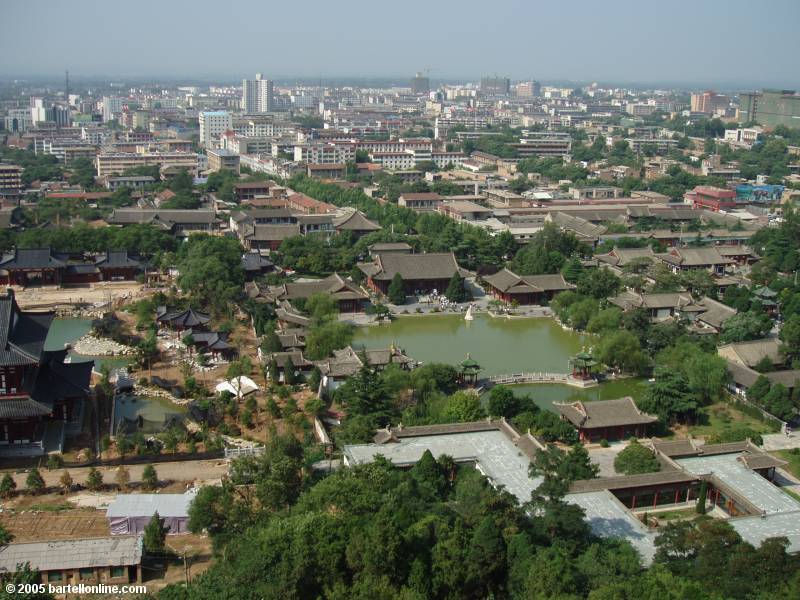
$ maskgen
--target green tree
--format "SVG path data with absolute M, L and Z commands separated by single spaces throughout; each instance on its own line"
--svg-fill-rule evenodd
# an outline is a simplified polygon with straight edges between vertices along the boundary
M 464 280 L 458 273 L 454 273 L 449 282 L 446 290 L 445 295 L 451 302 L 460 303 L 468 300 L 468 293 L 464 284 Z
M 153 515 L 150 521 L 144 530 L 143 541 L 144 551 L 151 554 L 159 554 L 165 551 L 166 534 L 168 530 L 164 525 L 164 521 L 160 517 L 159 513 L 156 511 Z
M 280 339 L 274 330 L 270 330 L 264 335 L 260 346 L 262 351 L 262 353 L 269 354 L 282 351 L 283 349 Z
M 583 266 L 579 257 L 573 256 L 564 266 L 562 269 L 562 274 L 567 281 L 571 283 L 577 283 L 583 274 Z
M 465 422 L 476 421 L 481 419 L 485 416 L 485 412 L 481 406 L 479 397 L 474 393 L 463 391 L 458 391 L 450 396 L 447 400 L 444 411 L 444 416 L 448 421 Z
M 103 484 L 103 477 L 102 473 L 98 470 L 92 466 L 87 476 L 86 482 L 86 486 L 89 490 L 93 491 L 97 491 L 102 488 Z
M 0 481 L 0 497 L 7 499 L 14 495 L 17 485 L 14 479 L 11 474 L 5 473 Z
M 691 392 L 688 383 L 683 375 L 667 367 L 660 366 L 655 368 L 654 381 L 648 388 L 641 403 L 642 410 L 656 414 L 665 422 L 680 421 L 694 422 L 698 410 L 700 405 L 696 395 Z
M 720 341 L 724 343 L 736 343 L 764 338 L 768 334 L 772 328 L 773 324 L 770 318 L 764 312 L 755 312 L 754 311 L 735 314 L 723 323 Z
M 38 469 L 33 468 L 28 474 L 26 478 L 26 488 L 30 493 L 35 495 L 41 493 L 45 488 L 45 483 Z
M 156 471 L 152 464 L 148 464 L 143 468 L 141 480 L 143 489 L 151 491 L 157 489 L 159 482 L 158 476 Z
M 790 364 L 794 361 L 800 360 L 800 314 L 795 314 L 788 318 L 781 329 L 779 334 L 779 338 L 782 342 L 781 351 L 787 358 Z
M 10 532 L 8 530 L 1 522 L 0 525 L 0 546 L 6 545 L 12 542 L 15 536 Z
M 758 377 L 754 383 L 747 391 L 747 398 L 752 401 L 757 403 L 761 403 L 763 399 L 770 391 L 771 383 L 769 379 L 762 374 L 758 376 Z
M 509 387 L 502 385 L 493 386 L 489 395 L 488 409 L 491 416 L 509 418 L 513 417 L 519 413 L 521 408 L 519 399 L 515 396 L 513 392 Z
M 349 345 L 353 339 L 355 331 L 353 326 L 348 323 L 336 321 L 331 321 L 311 328 L 306 338 L 306 342 L 305 355 L 312 360 L 320 360 L 331 356 L 334 350 L 342 349 Z
M 650 449 L 643 446 L 636 440 L 632 440 L 630 444 L 615 457 L 614 463 L 614 467 L 617 472 L 626 475 L 630 475 L 655 472 L 660 470 L 660 464 L 654 454 Z
M 405 303 L 406 296 L 405 295 L 404 283 L 400 273 L 395 273 L 395 274 L 391 281 L 387 291 L 387 295 L 390 302 L 396 305 L 401 305 Z
M 601 339 L 598 349 L 598 358 L 608 366 L 615 367 L 627 372 L 639 375 L 643 374 L 648 368 L 649 362 L 641 347 L 638 339 L 634 334 L 624 330 L 619 330 L 607 334 Z

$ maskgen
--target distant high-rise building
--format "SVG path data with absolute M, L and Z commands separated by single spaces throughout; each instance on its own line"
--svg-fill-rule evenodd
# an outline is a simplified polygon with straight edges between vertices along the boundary
M 430 90 L 430 81 L 428 77 L 423 75 L 421 72 L 417 72 L 414 77 L 411 81 L 411 87 L 412 93 L 417 94 L 427 94 Z
M 43 122 L 54 123 L 61 127 L 69 126 L 70 122 L 70 111 L 68 107 L 52 104 L 49 105 L 41 98 L 32 97 L 30 100 L 31 104 L 31 124 L 35 126 Z
M 273 80 L 263 79 L 261 74 L 257 72 L 255 80 L 250 80 L 244 79 L 242 82 L 242 97 L 241 108 L 244 113 L 256 113 L 269 112 L 273 110 Z
M 231 114 L 226 111 L 209 111 L 199 113 L 199 140 L 201 144 L 207 144 L 213 140 L 217 140 L 224 133 L 232 128 L 232 119 Z
M 123 103 L 121 98 L 104 96 L 102 100 L 103 108 L 103 121 L 108 122 L 117 118 L 122 112 L 122 107 Z
M 516 95 L 520 98 L 529 98 L 536 97 L 541 95 L 541 86 L 539 82 L 535 81 L 519 82 L 516 87 Z
M 755 122 L 767 128 L 773 128 L 778 125 L 782 125 L 792 128 L 800 128 L 800 93 L 789 90 L 764 90 L 760 92 L 740 93 L 739 122 L 744 123 Z
M 499 77 L 495 76 L 493 77 L 484 77 L 481 79 L 480 86 L 481 92 L 488 95 L 508 95 L 510 92 L 510 79 L 506 77 Z
M 705 92 L 691 95 L 690 108 L 691 112 L 696 112 L 708 114 L 714 114 L 719 110 L 723 110 L 727 108 L 730 102 L 729 96 L 720 95 L 713 91 L 705 91 Z

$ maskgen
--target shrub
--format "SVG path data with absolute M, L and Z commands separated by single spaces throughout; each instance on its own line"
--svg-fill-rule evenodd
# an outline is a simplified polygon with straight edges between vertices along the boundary
M 614 461 L 614 468 L 619 473 L 630 475 L 655 472 L 660 470 L 660 464 L 652 451 L 634 440 L 623 450 L 617 455 Z
M 42 492 L 45 488 L 45 483 L 38 469 L 32 469 L 28 474 L 26 478 L 26 489 L 33 494 L 37 494 Z
M 86 482 L 86 486 L 89 490 L 96 491 L 102 487 L 103 483 L 103 477 L 102 473 L 98 470 L 96 468 L 92 467 L 89 472 Z

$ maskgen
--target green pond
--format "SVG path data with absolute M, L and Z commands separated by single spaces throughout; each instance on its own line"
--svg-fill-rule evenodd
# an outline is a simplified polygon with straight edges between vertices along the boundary
M 164 423 L 172 417 L 180 417 L 188 411 L 185 406 L 175 404 L 168 399 L 159 397 L 139 397 L 129 394 L 120 394 L 115 396 L 114 407 L 114 431 L 112 435 L 116 433 L 119 422 L 124 418 L 133 421 L 138 421 L 139 425 L 138 430 L 144 433 L 155 433 L 163 430 Z
M 570 371 L 568 359 L 583 348 L 590 348 L 594 342 L 593 336 L 562 329 L 552 318 L 493 318 L 487 315 L 479 315 L 472 321 L 465 321 L 462 315 L 436 315 L 399 317 L 390 323 L 358 328 L 354 341 L 355 347 L 385 348 L 393 344 L 403 349 L 412 358 L 423 363 L 440 362 L 457 365 L 469 354 L 482 366 L 481 376 L 529 372 L 550 372 L 565 373 Z M 556 384 L 530 384 L 513 386 L 516 393 L 531 394 L 542 408 L 550 408 L 553 401 L 610 399 L 628 395 L 638 398 L 645 384 L 641 380 L 629 379 L 610 382 L 588 389 Z
M 555 384 L 523 384 L 511 386 L 516 395 L 531 395 L 539 407 L 545 409 L 551 409 L 554 402 L 568 402 L 581 401 L 585 402 L 599 400 L 615 399 L 626 396 L 631 396 L 638 401 L 647 387 L 647 382 L 643 379 L 620 379 L 622 380 L 609 381 L 588 389 L 583 389 L 565 385 Z
M 91 329 L 92 320 L 80 318 L 57 318 L 52 323 L 45 342 L 45 350 L 53 351 L 63 349 L 66 344 L 74 344 L 79 338 L 88 333 Z M 100 365 L 107 364 L 113 369 L 127 365 L 127 360 L 120 358 L 112 358 L 101 356 L 89 356 L 70 351 L 69 356 L 73 362 L 85 362 L 95 360 L 95 370 L 99 369 Z

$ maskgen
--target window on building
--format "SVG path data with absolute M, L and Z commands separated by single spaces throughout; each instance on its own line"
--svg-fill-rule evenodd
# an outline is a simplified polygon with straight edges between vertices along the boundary
M 53 572 L 48 572 L 47 578 L 48 582 L 59 582 L 63 580 L 63 573 L 59 571 L 51 571 Z
M 87 580 L 95 578 L 95 572 L 93 568 L 80 568 L 79 571 L 79 578 L 82 580 Z
M 125 576 L 126 570 L 126 566 L 112 566 L 110 572 L 112 578 L 120 578 Z

